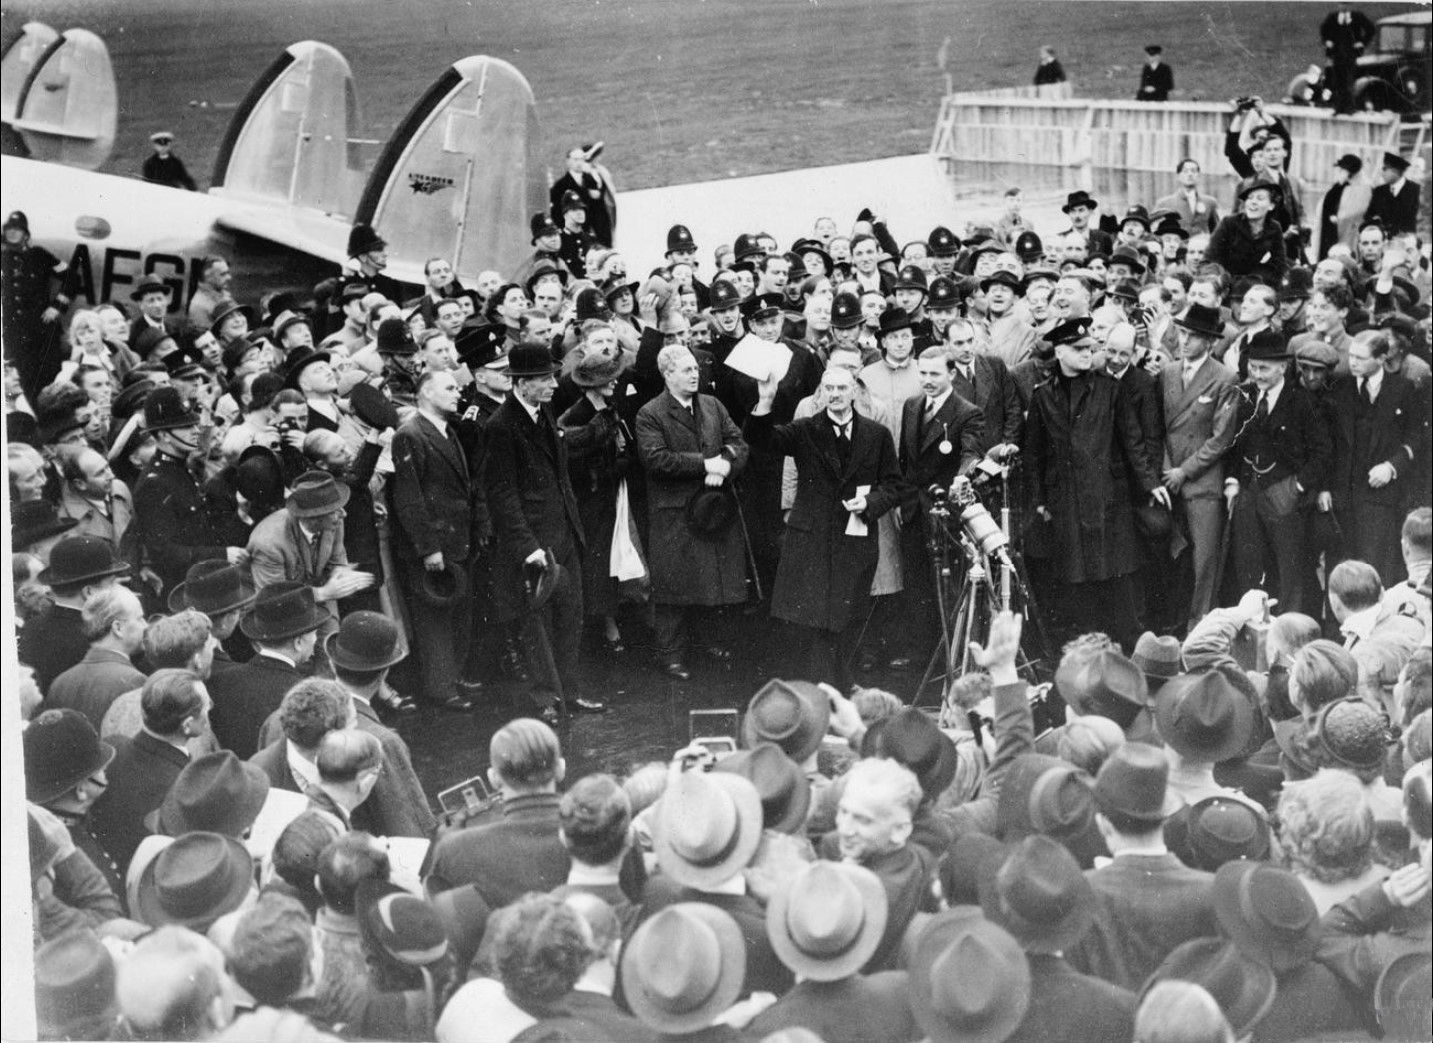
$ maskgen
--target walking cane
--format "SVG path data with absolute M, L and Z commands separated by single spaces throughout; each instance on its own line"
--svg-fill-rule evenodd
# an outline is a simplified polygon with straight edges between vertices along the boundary
M 757 602 L 763 600 L 764 595 L 759 573 L 750 541 L 749 534 L 737 489 L 733 482 L 731 491 L 736 507 L 738 523 L 740 527 L 749 570 L 754 583 Z

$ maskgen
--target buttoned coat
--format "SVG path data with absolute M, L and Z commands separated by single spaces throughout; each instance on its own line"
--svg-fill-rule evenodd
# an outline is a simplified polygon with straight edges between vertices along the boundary
M 537 549 L 548 549 L 558 561 L 575 561 L 584 544 L 582 522 L 570 479 L 566 441 L 560 434 L 550 406 L 539 407 L 547 425 L 539 425 L 516 398 L 510 395 L 489 420 L 486 430 L 488 444 L 485 465 L 486 496 L 493 529 L 492 582 L 496 619 L 511 620 L 526 612 L 524 561 Z
M 787 520 L 785 541 L 776 577 L 771 615 L 804 626 L 840 633 L 867 603 L 879 553 L 877 519 L 899 504 L 905 488 L 890 433 L 883 425 L 852 412 L 849 457 L 843 467 L 833 424 L 824 412 L 777 426 L 770 414 L 748 417 L 743 431 L 748 443 L 794 458 L 797 468 L 797 495 Z M 865 535 L 847 535 L 849 513 L 841 503 L 856 496 L 858 486 L 868 486 L 867 507 L 860 517 L 867 523 Z
M 182 581 L 189 567 L 200 561 L 226 558 L 227 551 L 212 522 L 208 505 L 199 481 L 192 475 L 183 461 L 163 454 L 157 454 L 135 487 L 134 500 L 137 527 L 147 563 L 163 580 L 165 593 Z
M 408 419 L 396 430 L 392 445 L 393 462 L 392 505 L 398 521 L 394 543 L 400 554 L 411 562 L 440 551 L 447 563 L 465 563 L 470 555 L 474 522 L 474 488 L 469 467 L 450 424 L 447 436 L 419 412 Z
M 1121 383 L 1104 373 L 1090 372 L 1066 379 L 1058 372 L 1033 391 L 1026 427 L 1026 480 L 1029 485 L 1030 503 L 1047 507 L 1051 514 L 1052 557 L 1062 582 L 1077 583 L 1109 579 L 1134 572 L 1140 564 L 1128 494 L 1130 480 L 1147 493 L 1160 484 L 1146 449 L 1138 417 Z
M 1403 502 L 1414 473 L 1416 448 L 1420 440 L 1421 418 L 1428 408 L 1412 383 L 1398 373 L 1383 372 L 1378 397 L 1373 402 L 1368 444 L 1361 455 L 1355 454 L 1355 416 L 1360 404 L 1357 381 L 1351 377 L 1336 380 L 1331 390 L 1329 402 L 1337 422 L 1330 489 L 1334 495 L 1336 508 L 1343 509 L 1358 501 L 1398 506 Z M 1368 469 L 1380 463 L 1389 463 L 1398 476 L 1379 489 L 1368 484 Z
M 1185 499 L 1217 499 L 1222 496 L 1224 473 L 1223 459 L 1234 440 L 1238 398 L 1235 376 L 1230 369 L 1210 356 L 1197 370 L 1187 387 L 1183 382 L 1183 362 L 1167 364 L 1161 371 L 1165 440 L 1163 448 L 1164 468 L 1179 467 L 1186 477 L 1178 495 Z
M 979 407 L 983 420 L 980 442 L 982 453 L 986 453 L 996 445 L 1004 443 L 1018 446 L 1023 432 L 1023 411 L 1018 392 L 1007 363 L 993 356 L 975 355 L 972 364 L 974 382 L 973 395 L 969 383 L 958 369 L 953 378 L 953 386 L 962 397 Z
M 907 483 L 906 502 L 903 512 L 908 523 L 913 517 L 912 508 L 917 506 L 923 519 L 931 505 L 930 487 L 938 485 L 947 492 L 955 476 L 968 474 L 982 458 L 984 442 L 984 418 L 980 408 L 952 390 L 930 421 L 923 418 L 926 401 L 925 395 L 916 395 L 906 399 L 901 408 L 901 437 L 899 449 L 899 462 Z
M 638 412 L 636 428 L 639 456 L 647 476 L 650 529 L 649 564 L 654 602 L 687 605 L 739 604 L 747 599 L 747 566 L 741 526 L 735 522 L 722 533 L 700 538 L 690 531 L 685 520 L 687 504 L 704 486 L 706 459 L 723 456 L 731 462 L 731 471 L 724 484 L 729 486 L 737 480 L 749 458 L 749 448 L 725 408 L 714 396 L 698 394 L 693 399 L 693 413 L 682 407 L 666 389 Z

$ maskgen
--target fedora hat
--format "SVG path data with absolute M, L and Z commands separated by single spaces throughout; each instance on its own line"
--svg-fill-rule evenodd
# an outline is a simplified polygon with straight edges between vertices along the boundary
M 1114 813 L 1129 819 L 1148 824 L 1151 831 L 1181 807 L 1181 800 L 1168 789 L 1169 763 L 1162 749 L 1142 743 L 1127 743 L 1114 750 L 1101 766 L 1095 781 L 1093 793 L 1097 807 L 1106 814 Z
M 277 453 L 266 446 L 256 444 L 248 447 L 241 453 L 234 466 L 233 482 L 235 489 L 248 500 L 264 508 L 276 509 L 282 505 L 284 497 L 283 465 Z
M 1235 755 L 1247 745 L 1255 723 L 1254 709 L 1249 699 L 1236 689 L 1222 673 L 1213 669 L 1178 676 L 1165 683 L 1156 699 L 1155 713 L 1160 732 L 1167 745 L 1187 760 L 1204 763 L 1217 763 Z
M 1063 700 L 1079 715 L 1092 714 L 1109 717 L 1126 728 L 1138 710 L 1150 703 L 1148 684 L 1144 674 L 1134 662 L 1112 649 L 1105 649 L 1081 664 L 1062 663 L 1055 673 L 1055 685 Z
M 173 614 L 191 608 L 213 617 L 222 616 L 251 605 L 257 594 L 247 567 L 231 565 L 224 559 L 214 559 L 194 563 L 188 570 L 184 580 L 170 591 L 166 604 Z
M 1122 245 L 1115 248 L 1108 260 L 1108 265 L 1123 264 L 1134 272 L 1143 273 L 1146 266 L 1138 251 L 1133 247 L 1126 245 Z
M 349 403 L 351 412 L 358 420 L 380 432 L 396 428 L 399 422 L 398 410 L 380 389 L 368 383 L 360 383 L 351 388 L 349 395 Z
M 942 731 L 932 717 L 915 707 L 907 707 L 898 713 L 878 722 L 869 729 L 862 743 L 863 756 L 881 757 L 893 760 L 907 767 L 918 777 L 924 795 L 934 799 L 948 788 L 955 775 L 959 762 L 959 754 L 954 742 Z
M 200 417 L 174 387 L 162 386 L 152 390 L 145 399 L 144 408 L 144 427 L 147 432 L 193 427 L 199 425 Z
M 1190 303 L 1183 312 L 1174 319 L 1175 325 L 1202 336 L 1212 338 L 1217 338 L 1223 336 L 1223 323 L 1219 309 L 1194 303 Z
M 557 370 L 549 349 L 543 345 L 520 343 L 512 348 L 507 357 L 509 374 L 515 379 L 522 378 L 539 378 L 551 375 Z
M 655 851 L 664 873 L 679 883 L 694 887 L 711 886 L 729 880 L 750 862 L 760 844 L 763 826 L 761 798 L 751 781 L 733 773 L 686 773 L 669 785 L 658 804 L 653 829 Z
M 527 594 L 527 607 L 529 612 L 537 612 L 543 608 L 566 578 L 566 570 L 555 558 L 549 549 L 543 548 L 544 559 L 539 563 L 524 562 L 523 567 L 525 589 Z
M 621 974 L 626 999 L 633 1013 L 647 1026 L 664 1033 L 687 1034 L 710 1026 L 715 1018 L 733 1005 L 741 993 L 746 971 L 747 953 L 741 930 L 729 913 L 706 903 L 688 902 L 670 905 L 641 924 L 622 949 Z
M 117 1015 L 115 991 L 116 967 L 113 956 L 92 929 L 85 927 L 65 932 L 42 945 L 34 954 L 34 980 L 37 1026 L 40 1039 L 111 1039 L 110 1029 Z
M 719 537 L 726 532 L 736 520 L 738 507 L 735 497 L 727 485 L 714 488 L 705 486 L 697 490 L 689 499 L 685 508 L 684 517 L 687 528 L 692 535 L 710 539 Z
M 382 249 L 386 247 L 386 241 L 376 233 L 372 226 L 366 223 L 356 223 L 350 229 L 347 246 L 347 256 L 352 257 L 357 257 L 377 249 Z
M 1167 635 L 1161 636 L 1147 630 L 1139 637 L 1130 660 L 1141 671 L 1149 685 L 1158 685 L 1179 674 L 1182 669 L 1182 659 L 1181 644 L 1177 638 Z
M 742 738 L 744 747 L 753 748 L 764 741 L 774 743 L 799 765 L 817 751 L 827 730 L 830 718 L 830 699 L 818 686 L 809 682 L 771 679 L 749 701 L 742 725 Z
M 444 568 L 436 570 L 424 569 L 417 588 L 417 594 L 425 603 L 434 607 L 446 607 L 453 604 L 466 595 L 468 588 L 468 575 L 463 565 L 444 558 Z
M 23 755 L 27 801 L 42 805 L 62 795 L 108 766 L 116 752 L 113 746 L 101 740 L 95 728 L 83 714 L 71 709 L 43 709 L 28 725 L 23 734 Z
M 939 871 L 943 896 L 951 908 L 960 905 L 980 905 L 979 886 L 984 877 L 993 878 L 1011 848 L 987 833 L 968 832 L 957 836 L 940 865 Z
M 835 981 L 853 975 L 870 960 L 880 945 L 888 919 L 888 899 L 879 877 L 862 866 L 829 861 L 817 861 L 803 865 L 772 897 L 766 911 L 767 934 L 780 961 L 804 980 Z
M 905 309 L 898 306 L 893 306 L 881 312 L 879 330 L 881 338 L 895 332 L 911 328 L 913 321 L 910 315 Z
M 251 611 L 240 623 L 240 630 L 249 638 L 260 641 L 283 641 L 315 630 L 332 616 L 326 609 L 316 604 L 312 587 L 296 581 L 284 581 L 262 589 L 257 595 Z
M 175 837 L 198 830 L 208 831 L 239 839 L 254 824 L 269 794 L 270 779 L 263 769 L 239 759 L 232 751 L 218 750 L 190 761 L 176 778 L 160 806 L 145 819 L 154 833 Z
M 1024 1018 L 1030 1003 L 1030 970 L 1024 951 L 1007 931 L 986 919 L 978 908 L 960 907 L 933 916 L 916 944 L 909 971 L 910 1001 L 917 1022 L 932 1043 L 1000 1043 L 1012 1034 Z
M 362 610 L 350 613 L 344 617 L 338 630 L 327 638 L 325 648 L 330 661 L 339 668 L 360 672 L 376 671 L 392 666 L 407 657 L 407 651 L 402 642 L 400 629 L 392 620 L 378 612 Z
M 239 908 L 255 883 L 253 858 L 239 840 L 213 832 L 196 831 L 178 837 L 144 868 L 137 891 L 138 918 L 153 927 L 173 924 L 203 932 L 222 916 Z
M 568 278 L 567 272 L 552 261 L 544 259 L 535 265 L 523 284 L 529 298 L 533 298 L 536 285 L 545 277 L 551 275 L 557 276 L 559 282 L 565 286 Z
M 327 516 L 344 508 L 348 502 L 351 494 L 347 485 L 337 482 L 333 475 L 326 471 L 312 470 L 303 473 L 296 478 L 286 499 L 286 508 L 290 516 L 299 519 L 309 519 Z
M 1047 836 L 1027 836 L 1010 850 L 1003 859 L 985 861 L 986 875 L 977 882 L 981 906 L 989 920 L 1007 930 L 1029 953 L 1057 953 L 1071 948 L 1086 934 L 1094 920 L 1096 909 L 1095 894 L 1074 856 L 1063 845 Z
M 165 282 L 152 274 L 142 278 L 129 295 L 131 300 L 138 301 L 150 293 L 161 292 L 168 296 L 172 294 L 172 288 Z
M 67 537 L 54 545 L 50 554 L 49 565 L 37 575 L 38 582 L 51 587 L 72 587 L 108 577 L 126 575 L 131 567 L 117 555 L 110 541 L 97 536 L 77 535 Z
M 1062 206 L 1062 212 L 1068 213 L 1076 207 L 1086 207 L 1092 210 L 1097 208 L 1098 203 L 1086 190 L 1077 190 L 1067 194 L 1067 202 Z
M 1276 976 L 1269 967 L 1242 953 L 1234 944 L 1219 938 L 1201 938 L 1183 943 L 1171 951 L 1146 982 L 1141 992 L 1141 1000 L 1156 983 L 1167 980 L 1187 981 L 1203 987 L 1217 1003 L 1238 1039 L 1248 1037 L 1275 1001 L 1277 986 Z
M 692 251 L 696 251 L 698 248 L 688 227 L 681 224 L 675 224 L 668 229 L 666 244 L 666 253 Z
M 1215 874 L 1213 893 L 1214 910 L 1222 932 L 1240 951 L 1279 974 L 1308 963 L 1313 957 L 1320 940 L 1320 915 L 1315 902 L 1302 882 L 1289 871 L 1258 861 L 1231 861 L 1220 867 Z
M 17 551 L 23 550 L 38 542 L 71 530 L 79 523 L 77 519 L 60 517 L 54 504 L 46 498 L 11 504 L 12 546 Z
M 297 389 L 299 378 L 304 370 L 312 365 L 331 361 L 331 354 L 327 351 L 319 350 L 305 345 L 295 349 L 289 353 L 284 370 L 285 385 L 290 388 Z
M 1433 1002 L 1430 998 L 1430 985 L 1433 981 L 1433 956 L 1426 950 L 1405 953 L 1393 959 L 1380 974 L 1374 989 L 1374 1004 L 1377 1018 L 1387 1040 L 1413 1040 L 1430 1038 L 1430 1022 L 1433 1018 Z
M 784 833 L 796 833 L 804 826 L 811 801 L 810 784 L 800 767 L 773 743 L 763 742 L 748 750 L 742 750 L 723 758 L 714 765 L 713 770 L 732 773 L 746 778 L 755 786 L 761 801 L 764 828 Z
M 1167 846 L 1185 865 L 1213 873 L 1224 865 L 1242 860 L 1263 861 L 1268 857 L 1271 845 L 1270 829 L 1264 817 L 1245 801 L 1215 795 L 1178 811 L 1165 823 L 1164 834 Z
M 1008 287 L 1018 296 L 1023 296 L 1024 286 L 1022 279 L 1014 273 L 1004 269 L 999 269 L 980 281 L 980 288 L 982 292 L 987 292 L 992 285 L 1002 285 Z

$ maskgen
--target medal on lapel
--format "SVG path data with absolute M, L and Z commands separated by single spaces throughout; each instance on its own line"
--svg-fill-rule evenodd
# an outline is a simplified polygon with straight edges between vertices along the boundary
M 938 445 L 938 451 L 943 455 L 950 455 L 953 451 L 953 445 L 948 436 L 948 427 L 944 422 L 942 423 L 943 435 L 942 441 Z

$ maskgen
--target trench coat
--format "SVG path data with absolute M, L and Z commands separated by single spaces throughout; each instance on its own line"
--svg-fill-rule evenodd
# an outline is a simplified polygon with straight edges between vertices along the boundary
M 1034 388 L 1026 428 L 1026 477 L 1031 505 L 1045 505 L 1051 513 L 1051 554 L 1059 579 L 1070 584 L 1110 579 L 1137 571 L 1140 563 L 1128 490 L 1131 480 L 1148 494 L 1161 483 L 1144 442 L 1140 422 L 1121 382 L 1103 373 L 1088 373 L 1067 379 L 1058 372 Z
M 904 487 L 890 431 L 877 422 L 853 413 L 850 456 L 842 468 L 834 428 L 824 412 L 783 425 L 774 425 L 771 415 L 748 417 L 744 430 L 749 444 L 795 458 L 797 469 L 797 489 L 775 582 L 771 615 L 807 627 L 837 632 L 864 613 L 879 555 L 878 519 L 900 503 Z M 841 504 L 856 495 L 857 486 L 871 486 L 862 518 L 868 525 L 864 536 L 846 534 L 850 514 Z
M 647 479 L 650 528 L 649 565 L 654 603 L 678 605 L 716 605 L 741 603 L 747 599 L 746 551 L 739 522 L 713 537 L 697 537 L 687 527 L 685 513 L 689 499 L 705 485 L 705 459 L 724 454 L 732 463 L 727 485 L 737 478 L 749 459 L 749 448 L 724 407 L 714 396 L 699 394 L 693 398 L 694 417 L 666 389 L 638 412 L 635 428 L 639 454 Z

